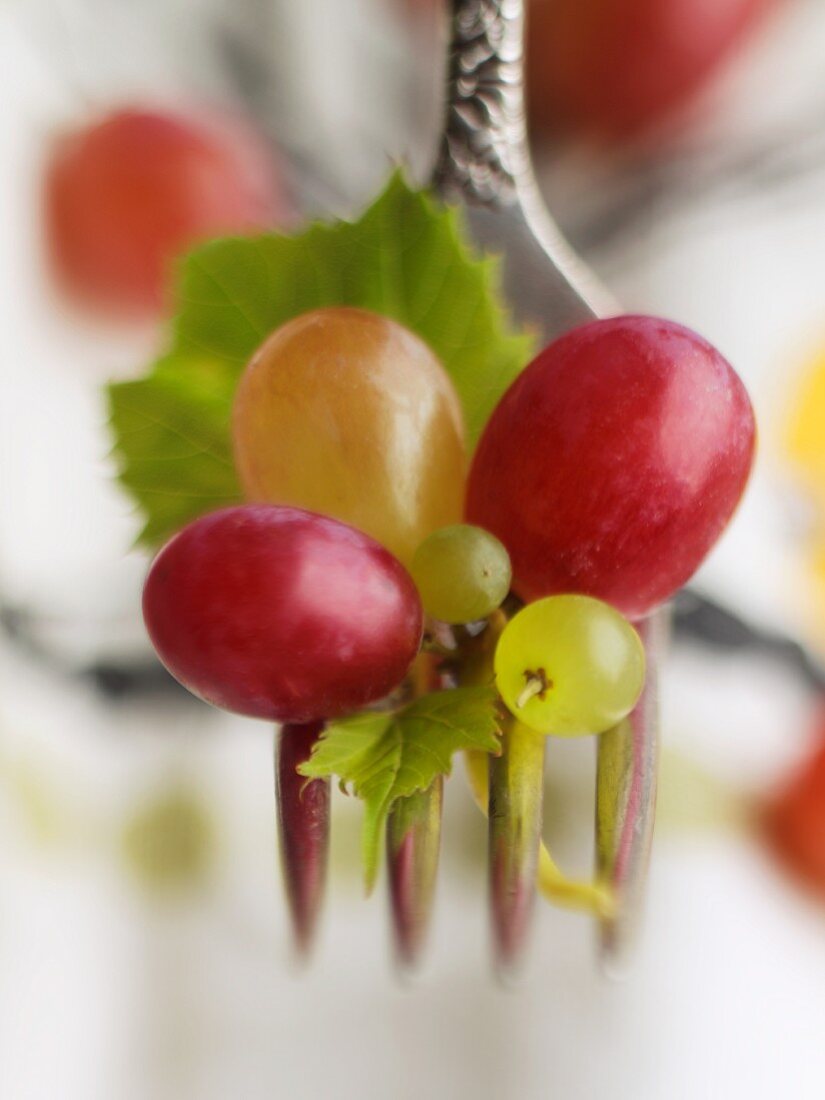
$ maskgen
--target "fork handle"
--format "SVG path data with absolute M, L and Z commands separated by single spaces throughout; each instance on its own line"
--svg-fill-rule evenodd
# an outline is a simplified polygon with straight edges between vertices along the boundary
M 461 198 L 478 204 L 504 206 L 517 203 L 520 182 L 530 175 L 523 93 L 524 0 L 451 0 L 451 40 L 448 55 L 447 115 L 433 181 L 447 199 Z
M 489 251 L 505 254 L 504 276 L 511 303 L 518 315 L 551 337 L 594 316 L 616 313 L 616 304 L 571 249 L 544 204 L 533 173 L 528 141 L 524 97 L 525 0 L 451 0 L 451 32 L 447 65 L 446 111 L 439 148 L 431 181 L 438 194 L 449 203 L 465 203 L 476 242 Z

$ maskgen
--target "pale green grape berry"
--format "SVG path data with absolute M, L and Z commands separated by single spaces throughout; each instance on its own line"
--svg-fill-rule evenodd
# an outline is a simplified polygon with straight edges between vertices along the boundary
M 641 639 L 627 620 L 610 605 L 584 595 L 560 595 L 542 599 L 526 606 L 507 624 L 499 640 L 494 661 L 496 685 L 508 709 L 524 724 L 542 733 L 566 736 L 603 733 L 627 716 L 637 702 L 644 684 L 645 658 Z
M 511 577 L 510 561 L 506 550 L 499 540 L 481 528 L 468 525 L 451 525 L 432 532 L 418 547 L 412 561 L 411 572 L 420 593 L 425 610 L 434 618 L 453 624 L 469 623 L 486 617 L 497 608 L 508 594 Z

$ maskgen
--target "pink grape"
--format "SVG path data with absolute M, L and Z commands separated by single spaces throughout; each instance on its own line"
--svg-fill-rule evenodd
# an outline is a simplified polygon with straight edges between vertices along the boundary
M 720 353 L 695 333 L 674 323 L 640 315 L 597 321 L 571 331 L 542 351 L 509 388 L 488 422 L 475 455 L 468 484 L 467 519 L 497 535 L 511 555 L 515 591 L 527 602 L 551 594 L 582 593 L 609 602 L 631 619 L 642 617 L 668 598 L 689 579 L 721 534 L 741 497 L 751 468 L 755 443 L 754 413 L 742 382 Z
M 215 113 L 183 114 L 143 108 L 127 108 L 113 112 L 59 138 L 50 152 L 45 179 L 45 208 L 47 243 L 55 271 L 67 290 L 95 307 L 131 314 L 156 312 L 163 304 L 172 261 L 195 243 L 222 234 L 255 231 L 285 220 L 287 210 L 269 150 L 243 122 Z
M 402 565 L 373 539 L 338 521 L 293 507 L 245 504 L 206 515 L 187 526 L 163 548 L 152 564 L 144 589 L 143 614 L 153 644 L 166 667 L 188 689 L 211 704 L 245 715 L 293 723 L 336 717 L 382 698 L 402 681 L 420 646 L 423 611 L 414 584 Z

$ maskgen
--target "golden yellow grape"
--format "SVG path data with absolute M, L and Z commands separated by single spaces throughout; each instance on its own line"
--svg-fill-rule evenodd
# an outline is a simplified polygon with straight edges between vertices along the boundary
M 290 504 L 335 517 L 369 534 L 408 565 L 417 546 L 432 531 L 461 519 L 466 461 L 461 409 L 454 387 L 437 358 L 419 338 L 391 319 L 360 309 L 337 307 L 317 310 L 293 319 L 271 335 L 253 356 L 240 381 L 233 409 L 233 437 L 236 463 L 244 492 L 251 500 Z

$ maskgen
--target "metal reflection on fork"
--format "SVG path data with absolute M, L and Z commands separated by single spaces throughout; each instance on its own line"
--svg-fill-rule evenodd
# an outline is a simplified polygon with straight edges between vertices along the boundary
M 517 318 L 536 329 L 545 344 L 576 325 L 617 311 L 616 304 L 566 243 L 545 208 L 534 179 L 527 141 L 523 94 L 524 0 L 452 0 L 445 123 L 431 183 L 446 202 L 462 206 L 474 240 L 482 248 L 502 256 L 505 295 Z M 648 661 L 648 683 L 640 704 L 626 722 L 598 739 L 596 779 L 596 872 L 612 886 L 617 900 L 614 915 L 601 921 L 600 946 L 606 970 L 618 970 L 632 941 L 643 897 L 654 817 L 657 762 L 656 665 L 662 631 L 661 615 L 640 626 Z M 543 741 L 514 725 L 505 732 L 502 755 L 490 768 L 489 813 L 489 889 L 495 965 L 502 976 L 509 977 L 519 971 L 529 939 L 542 820 Z M 426 939 L 436 875 L 441 825 L 441 783 L 397 805 L 388 824 L 387 847 L 392 922 L 398 959 L 406 970 L 417 965 Z M 325 860 L 325 840 L 320 838 L 319 860 L 291 860 L 286 868 L 296 942 L 306 950 L 321 901 L 317 866 Z M 290 824 L 279 814 L 283 850 L 296 851 L 296 836 L 283 837 Z

